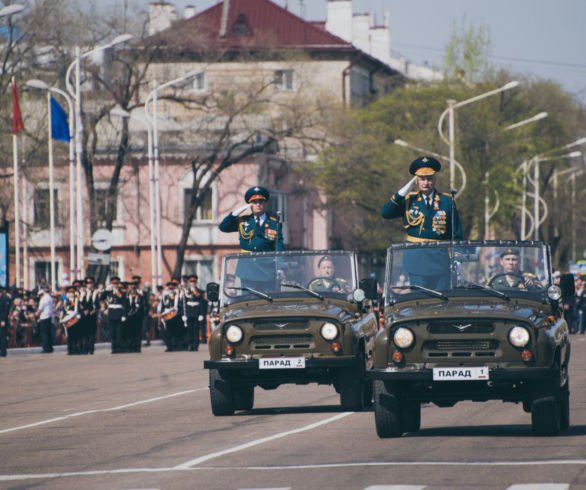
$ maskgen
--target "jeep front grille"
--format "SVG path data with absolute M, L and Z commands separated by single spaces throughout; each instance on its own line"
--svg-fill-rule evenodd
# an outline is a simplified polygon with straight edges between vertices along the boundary
M 279 335 L 271 336 L 267 335 L 265 336 L 258 336 L 252 337 L 249 344 L 251 350 L 271 350 L 294 349 L 307 349 L 314 348 L 315 346 L 312 335 Z
M 499 345 L 499 341 L 494 339 L 451 339 L 447 340 L 432 340 L 424 342 L 422 347 L 423 353 L 429 357 L 495 357 Z
M 301 318 L 279 318 L 273 319 L 260 319 L 254 321 L 253 326 L 255 330 L 273 330 L 277 331 L 288 330 L 307 330 L 309 326 L 309 319 Z
M 431 334 L 488 334 L 493 332 L 495 327 L 492 321 L 482 320 L 473 320 L 475 319 L 465 320 L 456 319 L 445 321 L 447 320 L 429 322 L 428 331 Z

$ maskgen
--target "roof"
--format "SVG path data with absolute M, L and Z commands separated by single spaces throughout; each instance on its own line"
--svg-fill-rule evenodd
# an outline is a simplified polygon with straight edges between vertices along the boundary
M 316 23 L 306 21 L 269 0 L 225 0 L 190 18 L 178 21 L 169 28 L 154 36 L 166 44 L 189 50 L 201 50 L 202 44 L 212 48 L 236 49 L 241 48 L 251 49 L 268 48 L 315 48 L 356 50 L 352 44 L 328 32 Z

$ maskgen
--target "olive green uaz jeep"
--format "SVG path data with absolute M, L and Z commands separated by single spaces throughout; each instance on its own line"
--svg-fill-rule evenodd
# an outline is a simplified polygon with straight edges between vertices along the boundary
M 333 384 L 340 395 L 342 407 L 346 410 L 361 410 L 372 398 L 372 382 L 365 381 L 365 371 L 372 367 L 372 349 L 378 323 L 363 290 L 358 287 L 356 257 L 352 252 L 329 251 L 293 251 L 231 254 L 224 257 L 221 284 L 209 283 L 207 291 L 209 301 L 219 301 L 219 319 L 209 339 L 210 360 L 204 361 L 204 367 L 209 369 L 211 408 L 214 415 L 230 415 L 236 410 L 250 410 L 253 406 L 255 385 L 270 391 L 285 383 L 306 384 L 310 383 Z M 370 299 L 376 296 L 376 284 L 368 279 L 361 282 Z
M 374 369 L 367 374 L 374 382 L 375 423 L 378 437 L 395 437 L 420 430 L 421 403 L 431 402 L 440 407 L 450 407 L 462 400 L 483 401 L 494 399 L 522 404 L 524 411 L 530 412 L 533 432 L 537 435 L 554 435 L 569 426 L 569 390 L 568 367 L 570 356 L 569 332 L 559 302 L 561 297 L 573 294 L 574 283 L 571 275 L 562 276 L 560 286 L 552 284 L 549 246 L 539 242 L 486 241 L 482 242 L 436 242 L 393 245 L 388 250 L 384 294 L 384 325 L 375 338 Z

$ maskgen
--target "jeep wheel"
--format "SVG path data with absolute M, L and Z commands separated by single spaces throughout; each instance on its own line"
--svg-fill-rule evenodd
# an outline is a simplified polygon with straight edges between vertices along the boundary
M 360 372 L 353 368 L 345 368 L 340 371 L 339 390 L 342 409 L 345 411 L 362 411 L 364 408 L 364 402 L 365 396 L 364 391 L 365 387 L 364 378 L 360 374 Z
M 254 403 L 254 386 L 246 386 L 240 387 L 234 389 L 233 393 L 234 401 L 234 406 L 235 410 L 252 410 Z
M 560 430 L 566 430 L 570 425 L 570 402 L 569 395 L 570 397 L 569 384 L 569 380 L 564 387 L 560 387 L 560 397 L 559 401 L 560 407 Z
M 399 437 L 402 435 L 403 431 L 401 424 L 401 415 L 400 401 L 397 394 L 387 389 L 383 380 L 374 380 L 374 401 L 375 423 L 377 434 L 380 438 Z
M 554 395 L 535 399 L 532 404 L 531 414 L 532 428 L 534 435 L 541 436 L 553 436 L 557 435 L 560 429 L 560 401 Z
M 219 371 L 215 369 L 209 369 L 209 385 L 212 413 L 216 416 L 232 415 L 235 409 L 234 398 L 234 390 L 231 383 L 222 377 Z
M 420 430 L 421 422 L 421 402 L 409 402 L 403 404 L 402 410 L 403 420 L 403 428 L 405 432 L 417 432 Z

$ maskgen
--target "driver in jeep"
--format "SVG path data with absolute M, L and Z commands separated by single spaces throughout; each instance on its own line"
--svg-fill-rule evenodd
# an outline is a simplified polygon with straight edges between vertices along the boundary
M 325 255 L 318 262 L 318 276 L 310 281 L 308 287 L 312 291 L 328 291 L 341 293 L 348 290 L 348 282 L 341 278 L 335 278 L 335 268 L 332 257 Z
M 503 272 L 495 275 L 489 280 L 488 285 L 498 289 L 534 289 L 542 287 L 536 276 L 532 273 L 520 271 L 520 261 L 519 250 L 508 248 L 500 252 L 500 261 Z

